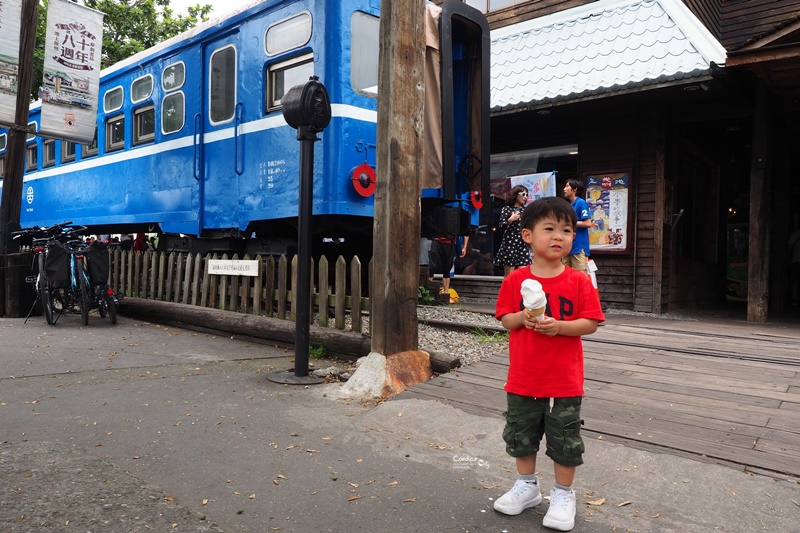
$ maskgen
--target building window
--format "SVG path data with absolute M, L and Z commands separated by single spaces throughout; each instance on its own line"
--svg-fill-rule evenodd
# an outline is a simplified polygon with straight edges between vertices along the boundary
M 52 139 L 46 139 L 43 143 L 43 166 L 46 167 L 54 166 L 56 157 L 55 150 L 55 141 Z
M 27 146 L 26 153 L 26 170 L 31 171 L 37 170 L 38 166 L 38 147 L 36 143 L 33 143 Z
M 3 133 L 4 134 L 0 134 L 0 151 L 2 151 L 6 149 L 7 143 L 7 134 Z
M 267 55 L 276 55 L 302 46 L 309 42 L 312 32 L 312 20 L 310 12 L 304 12 L 271 25 L 266 31 L 265 38 L 265 51 Z
M 138 103 L 145 100 L 151 96 L 153 89 L 153 76 L 149 74 L 135 80 L 132 84 L 131 89 L 131 99 L 133 103 Z
M 64 163 L 70 162 L 75 160 L 76 156 L 76 143 L 69 141 L 62 141 L 61 146 L 61 162 Z
M 104 111 L 107 113 L 115 111 L 121 108 L 123 104 L 124 94 L 122 87 L 117 87 L 106 92 L 104 98 Z
M 178 89 L 182 87 L 185 81 L 185 66 L 183 62 L 179 62 L 165 68 L 162 75 L 162 86 L 165 91 L 170 91 Z
M 351 85 L 355 92 L 373 97 L 377 97 L 378 79 L 379 26 L 379 18 L 357 11 L 351 16 L 351 55 L 350 59 Z
M 0 179 L 2 179 L 5 175 L 5 156 L 0 156 Z
M 173 133 L 179 131 L 183 128 L 185 119 L 185 97 L 183 92 L 179 91 L 165 96 L 162 102 L 162 132 L 165 134 Z
M 231 120 L 234 114 L 236 99 L 237 69 L 237 55 L 236 48 L 231 44 L 213 52 L 210 59 L 209 78 L 209 119 L 212 124 L 220 124 Z
M 29 122 L 28 125 L 28 132 L 26 135 L 26 141 L 30 141 L 34 140 L 36 136 L 36 132 L 38 131 L 37 123 L 35 122 Z
M 134 145 L 142 144 L 148 142 L 153 142 L 155 129 L 155 119 L 154 108 L 152 105 L 147 107 L 136 109 L 134 112 L 134 136 L 133 141 Z
M 118 116 L 107 119 L 106 124 L 106 152 L 116 151 L 124 148 L 124 118 L 123 114 Z
M 97 129 L 96 127 L 93 139 L 89 145 L 83 145 L 82 154 L 82 158 L 88 158 L 86 157 L 96 156 L 98 153 L 98 136 Z
M 268 78 L 267 85 L 267 109 L 271 111 L 279 108 L 281 104 L 281 100 L 287 91 L 293 86 L 306 83 L 313 74 L 313 55 L 308 54 L 285 62 L 275 64 L 269 66 L 267 74 Z

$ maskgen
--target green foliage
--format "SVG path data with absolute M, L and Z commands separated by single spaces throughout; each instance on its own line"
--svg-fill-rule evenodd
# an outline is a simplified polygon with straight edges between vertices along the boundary
M 207 20 L 212 8 L 210 4 L 201 5 L 200 3 L 188 8 L 188 15 L 176 15 L 169 6 L 170 0 L 83 0 L 86 6 L 105 13 L 103 24 L 103 38 L 101 68 L 105 68 L 168 39 L 191 28 L 199 23 Z M 32 89 L 32 98 L 36 99 L 43 76 L 43 64 L 46 33 L 46 20 L 48 0 L 40 0 L 37 24 L 37 32 Z
M 309 345 L 309 355 L 311 359 L 319 359 L 325 357 L 326 353 L 325 347 L 321 345 L 317 346 Z
M 424 305 L 429 305 L 434 304 L 436 300 L 434 296 L 428 289 L 423 286 L 418 286 L 418 303 Z
M 472 331 L 472 334 L 477 336 L 477 342 L 495 344 L 507 344 L 509 339 L 509 332 L 495 332 L 497 331 L 489 332 L 482 328 L 478 327 Z

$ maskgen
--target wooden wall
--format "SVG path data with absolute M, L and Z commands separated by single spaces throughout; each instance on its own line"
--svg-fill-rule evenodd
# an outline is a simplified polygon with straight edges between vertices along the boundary
M 629 254 L 598 254 L 593 257 L 599 269 L 598 282 L 602 301 L 614 307 L 646 312 L 654 312 L 654 287 L 660 287 L 655 282 L 661 276 L 654 276 L 654 272 L 661 272 L 662 265 L 654 243 L 656 208 L 663 209 L 663 198 L 656 199 L 656 159 L 657 121 L 655 115 L 642 108 L 641 113 L 627 114 L 614 113 L 611 109 L 605 112 L 596 112 L 586 116 L 580 123 L 580 173 L 601 171 L 630 170 L 632 179 L 631 217 L 629 224 Z M 662 302 L 663 291 L 655 301 Z

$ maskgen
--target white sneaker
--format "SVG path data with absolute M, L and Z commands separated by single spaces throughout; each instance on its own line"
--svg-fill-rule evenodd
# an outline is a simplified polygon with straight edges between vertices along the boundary
M 518 515 L 524 510 L 528 508 L 534 507 L 541 503 L 542 499 L 538 482 L 534 484 L 518 479 L 509 491 L 495 501 L 494 508 L 497 511 L 507 515 Z
M 563 531 L 569 531 L 573 529 L 575 521 L 576 511 L 576 498 L 574 490 L 570 489 L 569 491 L 560 490 L 555 487 L 551 489 L 550 503 L 549 508 L 543 520 L 543 526 L 552 529 Z

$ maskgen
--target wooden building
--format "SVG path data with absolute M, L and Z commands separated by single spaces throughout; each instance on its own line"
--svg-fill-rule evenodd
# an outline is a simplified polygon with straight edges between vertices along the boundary
M 498 0 L 507 7 L 491 10 L 496 0 L 467 0 L 485 9 L 492 31 L 492 154 L 536 153 L 540 171 L 557 170 L 559 192 L 565 179 L 628 175 L 626 207 L 617 206 L 617 217 L 626 216 L 624 242 L 614 244 L 608 218 L 595 229 L 609 232 L 592 253 L 600 269 L 598 278 L 603 301 L 612 307 L 656 313 L 680 309 L 740 305 L 750 321 L 765 322 L 770 315 L 790 310 L 788 236 L 800 226 L 800 181 L 794 176 L 793 160 L 800 133 L 800 0 L 602 0 L 596 1 Z

